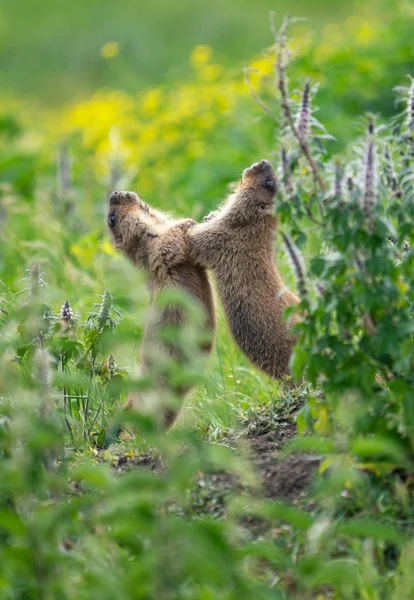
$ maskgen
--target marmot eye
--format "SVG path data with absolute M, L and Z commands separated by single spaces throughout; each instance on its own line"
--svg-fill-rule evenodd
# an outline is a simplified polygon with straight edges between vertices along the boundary
M 116 223 L 116 218 L 115 214 L 113 214 L 109 216 L 108 221 L 110 227 L 114 227 Z
M 268 178 L 265 182 L 265 185 L 266 189 L 270 191 L 273 190 L 273 180 L 269 179 Z

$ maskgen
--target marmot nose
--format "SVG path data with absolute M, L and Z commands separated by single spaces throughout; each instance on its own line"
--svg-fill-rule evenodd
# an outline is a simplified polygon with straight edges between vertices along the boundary
M 271 165 L 268 160 L 264 159 L 252 165 L 250 168 L 253 172 L 262 172 L 268 169 L 272 168 Z
M 243 174 L 243 180 L 247 175 L 247 177 L 251 177 L 267 171 L 272 174 L 273 170 L 273 169 L 270 163 L 270 162 L 265 159 L 264 159 L 259 162 L 254 163 L 253 165 L 245 170 Z
M 259 164 L 262 170 L 269 169 L 267 168 L 272 168 L 270 162 L 268 160 L 264 159 L 262 160 L 261 160 Z
M 120 195 L 118 191 L 113 191 L 110 197 L 110 205 L 112 205 L 118 202 L 119 202 L 119 197 Z
M 113 191 L 110 197 L 110 205 L 117 204 L 119 204 L 124 201 L 128 201 L 134 200 L 136 199 L 136 195 L 132 192 L 124 191 Z

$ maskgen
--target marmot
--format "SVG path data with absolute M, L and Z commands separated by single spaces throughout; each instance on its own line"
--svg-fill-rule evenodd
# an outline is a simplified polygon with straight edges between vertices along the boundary
M 173 220 L 166 215 L 151 208 L 133 192 L 113 192 L 110 198 L 108 225 L 112 235 L 115 247 L 121 250 L 133 263 L 147 272 L 152 304 L 150 318 L 143 337 L 140 353 L 140 371 L 154 377 L 154 389 L 139 395 L 131 395 L 127 401 L 126 408 L 144 409 L 150 407 L 160 420 L 163 427 L 168 428 L 175 422 L 185 395 L 191 388 L 191 383 L 177 381 L 177 364 L 194 364 L 198 355 L 202 356 L 211 352 L 215 325 L 215 310 L 212 288 L 205 268 L 186 258 L 185 254 L 187 245 L 184 241 L 188 228 L 195 223 L 191 219 Z M 159 306 L 157 301 L 164 291 L 178 289 L 184 291 L 190 301 L 202 310 L 196 316 L 198 338 L 194 340 L 194 330 L 185 329 L 190 317 L 183 304 L 170 299 Z M 168 340 L 168 328 L 175 331 Z
M 221 299 L 233 337 L 240 348 L 253 364 L 272 377 L 280 378 L 289 374 L 289 362 L 296 337 L 292 336 L 290 331 L 292 324 L 298 321 L 298 315 L 292 315 L 289 324 L 285 322 L 284 310 L 299 303 L 299 298 L 286 287 L 275 263 L 273 246 L 278 220 L 274 214 L 277 183 L 275 172 L 268 161 L 263 160 L 245 170 L 236 192 L 229 197 L 221 209 L 213 213 L 201 224 L 196 224 L 188 230 L 189 256 L 197 263 L 213 271 L 216 279 L 218 294 Z

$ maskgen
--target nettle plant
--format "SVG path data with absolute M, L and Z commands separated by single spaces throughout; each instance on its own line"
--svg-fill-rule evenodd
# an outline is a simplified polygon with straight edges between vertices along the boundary
M 300 429 L 309 427 L 318 434 L 338 434 L 338 452 L 347 451 L 350 462 L 379 474 L 391 472 L 398 468 L 410 473 L 414 466 L 414 266 L 412 246 L 414 227 L 414 79 L 408 87 L 397 89 L 404 104 L 404 111 L 389 124 L 382 125 L 372 115 L 366 118 L 365 133 L 344 155 L 327 160 L 323 141 L 331 138 L 314 116 L 312 101 L 316 88 L 306 81 L 302 91 L 290 94 L 287 68 L 292 59 L 287 32 L 289 20 L 285 19 L 280 31 L 275 32 L 275 66 L 276 108 L 253 92 L 263 109 L 278 122 L 277 134 L 281 185 L 277 210 L 283 229 L 289 228 L 293 241 L 283 233 L 302 299 L 299 309 L 304 318 L 297 329 L 301 334 L 293 356 L 292 368 L 296 378 L 304 377 L 320 391 L 311 396 L 299 419 Z M 299 249 L 306 247 L 310 261 L 307 274 Z M 264 92 L 270 88 L 265 82 Z
M 27 271 L 23 288 L 15 295 L 4 288 L 0 305 L 0 329 L 5 360 L 10 363 L 11 372 L 15 373 L 17 390 L 21 385 L 30 389 L 48 387 L 50 383 L 48 373 L 53 373 L 53 409 L 58 411 L 65 427 L 69 447 L 76 449 L 86 446 L 97 446 L 103 439 L 107 416 L 114 404 L 118 402 L 125 371 L 117 365 L 110 347 L 115 328 L 120 319 L 120 314 L 114 306 L 111 292 L 105 291 L 84 320 L 79 322 L 68 300 L 63 303 L 59 312 L 55 313 L 48 303 L 47 279 L 39 263 L 35 263 Z M 5 388 L 13 390 L 13 378 Z

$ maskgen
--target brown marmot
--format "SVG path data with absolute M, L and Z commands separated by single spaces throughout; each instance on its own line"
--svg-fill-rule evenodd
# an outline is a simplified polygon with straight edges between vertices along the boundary
M 253 364 L 272 377 L 280 378 L 289 374 L 289 362 L 296 338 L 290 334 L 291 325 L 299 320 L 295 313 L 287 324 L 284 315 L 285 308 L 299 304 L 299 298 L 286 287 L 275 263 L 273 247 L 278 221 L 274 214 L 277 183 L 275 172 L 268 161 L 263 160 L 245 170 L 236 192 L 229 197 L 221 209 L 211 214 L 204 223 L 195 225 L 188 230 L 189 255 L 195 262 L 213 271 L 216 279 L 218 293 L 223 305 L 232 335 L 242 351 Z
M 195 222 L 189 219 L 175 221 L 159 211 L 152 209 L 133 192 L 113 192 L 110 198 L 108 225 L 113 238 L 114 246 L 122 251 L 133 263 L 147 272 L 151 299 L 151 312 L 143 338 L 140 353 L 140 370 L 142 374 L 147 374 L 153 378 L 153 389 L 128 398 L 126 408 L 149 409 L 159 418 L 161 426 L 169 428 L 177 418 L 184 397 L 192 386 L 188 379 L 184 381 L 177 379 L 177 372 L 182 377 L 183 369 L 177 369 L 177 364 L 196 366 L 196 361 L 211 352 L 215 325 L 215 310 L 212 288 L 205 268 L 196 264 L 185 256 L 187 244 L 184 240 L 188 229 Z M 193 306 L 188 306 L 188 302 L 182 303 L 186 298 L 168 299 L 158 303 L 163 292 L 180 289 Z

